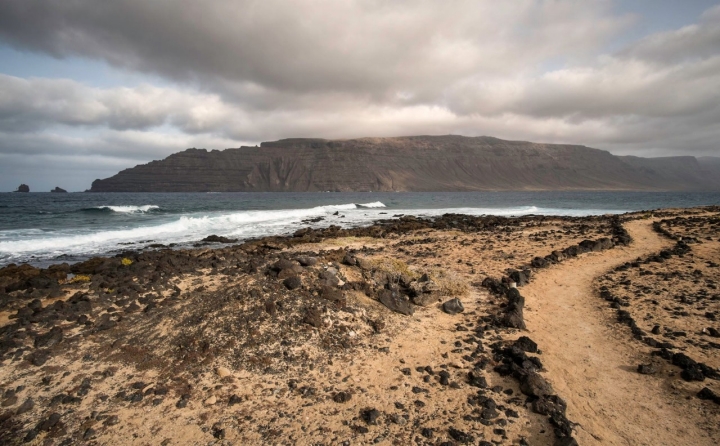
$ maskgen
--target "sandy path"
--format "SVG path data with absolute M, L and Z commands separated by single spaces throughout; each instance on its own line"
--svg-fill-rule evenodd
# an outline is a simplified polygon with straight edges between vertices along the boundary
M 595 278 L 617 265 L 661 249 L 670 243 L 652 231 L 649 220 L 626 223 L 627 229 L 635 240 L 631 246 L 587 255 L 539 273 L 533 282 L 522 289 L 527 304 L 526 321 L 531 338 L 537 342 L 543 351 L 542 359 L 548 371 L 547 375 L 557 392 L 568 404 L 567 417 L 580 424 L 575 435 L 581 445 L 693 445 L 716 444 L 703 431 L 696 427 L 690 416 L 663 394 L 663 380 L 638 374 L 635 369 L 640 362 L 647 362 L 648 356 L 632 345 L 628 328 L 618 326 L 613 319 L 615 313 L 593 293 L 592 284 Z

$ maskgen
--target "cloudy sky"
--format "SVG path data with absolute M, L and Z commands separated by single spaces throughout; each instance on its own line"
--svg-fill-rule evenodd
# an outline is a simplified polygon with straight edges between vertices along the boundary
M 341 138 L 427 134 L 489 135 L 507 139 L 583 144 L 621 154 L 656 156 L 681 154 L 720 156 L 720 4 L 701 0 L 466 1 L 340 0 L 289 1 L 191 0 L 1 0 L 0 5 L 0 191 L 14 190 L 22 181 L 38 191 L 60 186 L 73 191 L 89 188 L 91 181 L 190 147 L 221 149 L 289 137 Z

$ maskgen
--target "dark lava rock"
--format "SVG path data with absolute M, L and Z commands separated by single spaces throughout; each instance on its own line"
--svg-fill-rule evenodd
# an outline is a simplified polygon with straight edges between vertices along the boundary
M 528 283 L 528 276 L 525 272 L 514 270 L 509 273 L 509 275 L 510 279 L 514 282 L 515 282 L 518 287 L 522 287 Z
M 332 302 L 342 308 L 346 305 L 346 301 L 345 296 L 342 290 L 333 287 L 327 286 L 322 286 L 320 292 L 320 297 L 324 299 Z
M 657 369 L 654 365 L 650 364 L 640 364 L 637 369 L 638 373 L 648 375 L 657 373 Z
M 212 426 L 212 434 L 214 438 L 219 439 L 221 440 L 225 438 L 225 431 L 219 423 L 217 423 Z
M 36 348 L 45 347 L 51 347 L 57 344 L 62 340 L 63 336 L 63 331 L 60 327 L 56 326 L 51 329 L 50 331 L 43 335 L 38 336 L 35 338 L 34 345 Z
M 343 391 L 336 393 L 333 398 L 333 401 L 337 403 L 345 403 L 351 400 L 351 394 Z
M 33 398 L 29 398 L 19 406 L 16 412 L 17 416 L 18 415 L 31 411 L 34 408 L 35 404 Z
M 300 264 L 300 265 L 305 267 L 312 266 L 316 265 L 318 263 L 318 259 L 316 257 L 308 256 L 302 256 L 297 258 L 297 260 Z
M 300 278 L 297 276 L 293 276 L 286 278 L 283 282 L 284 286 L 288 289 L 290 290 L 294 290 L 302 286 L 302 282 Z
M 533 372 L 531 372 L 524 375 L 520 378 L 520 389 L 525 395 L 539 397 L 552 394 L 553 392 L 552 386 L 540 374 Z
M 374 409 L 365 409 L 361 411 L 361 417 L 366 424 L 376 425 L 377 421 L 381 414 L 379 411 L 373 408 Z
M 558 437 L 554 443 L 554 446 L 578 446 L 577 442 L 573 437 L 569 436 L 565 436 L 561 437 Z
M 434 434 L 434 430 L 431 428 L 423 428 L 421 431 L 421 435 L 426 438 L 431 439 L 433 438 Z
M 58 424 L 61 418 L 61 415 L 53 411 L 48 417 L 43 420 L 39 422 L 35 429 L 39 431 L 48 431 Z
M 458 298 L 454 298 L 444 303 L 442 307 L 444 312 L 451 315 L 452 315 L 464 312 L 464 307 L 462 303 Z
M 537 353 L 537 344 L 528 337 L 526 336 L 522 336 L 516 340 L 513 344 L 513 346 L 525 352 L 533 353 Z
M 709 400 L 713 401 L 717 404 L 720 404 L 720 395 L 716 394 L 710 389 L 707 387 L 703 387 L 703 389 L 702 389 L 698 392 L 697 397 L 704 400 Z
M 681 372 L 681 377 L 686 381 L 705 381 L 705 376 L 702 371 L 700 367 L 694 366 L 696 367 L 690 367 L 686 369 Z
M 26 358 L 34 365 L 39 367 L 45 364 L 47 360 L 51 357 L 49 351 L 42 349 L 44 350 L 38 350 L 34 352 Z
M 492 408 L 484 408 L 481 413 L 481 418 L 484 420 L 489 420 L 497 418 L 499 414 L 496 409 L 491 407 Z
M 242 398 L 236 395 L 232 395 L 229 399 L 228 404 L 230 406 L 232 406 L 236 404 L 240 404 L 242 402 Z
M 378 295 L 378 300 L 384 305 L 391 310 L 406 315 L 414 315 L 414 308 L 407 297 L 401 294 L 397 291 L 387 290 L 389 289 L 382 289 Z
M 682 353 L 675 353 L 672 357 L 672 364 L 682 368 L 686 369 L 690 367 L 694 367 L 698 364 L 694 360 L 690 358 L 686 355 Z
M 449 377 L 450 379 L 450 374 L 446 371 L 442 371 L 438 373 L 439 378 L 439 382 L 441 385 L 446 386 L 450 384 Z
M 448 432 L 449 436 L 459 443 L 464 444 L 473 443 L 475 438 L 471 435 L 459 430 L 453 427 L 449 427 Z
M 237 239 L 232 239 L 220 236 L 215 235 L 211 235 L 201 240 L 202 242 L 213 243 L 234 243 L 238 241 Z
M 468 374 L 468 384 L 472 386 L 484 389 L 488 387 L 487 381 L 484 376 L 474 371 L 470 371 Z
M 302 322 L 317 328 L 321 328 L 324 324 L 323 323 L 321 310 L 317 308 L 308 308 L 305 313 Z
M 116 415 L 112 415 L 105 419 L 106 420 L 102 423 L 106 426 L 111 426 L 119 424 L 120 421 L 118 416 Z

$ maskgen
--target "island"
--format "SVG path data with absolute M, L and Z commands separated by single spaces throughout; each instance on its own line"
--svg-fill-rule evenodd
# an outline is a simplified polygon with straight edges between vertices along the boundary
M 109 178 L 96 180 L 92 183 L 91 192 L 226 192 L 427 191 L 564 190 L 625 190 L 658 191 L 720 190 L 720 165 L 717 158 L 696 158 L 692 156 L 653 158 L 614 155 L 609 152 L 580 145 L 547 144 L 506 140 L 490 137 L 471 137 L 447 135 L 337 140 L 295 138 L 263 143 L 259 146 L 210 151 L 192 148 L 169 156 L 164 159 L 124 170 Z

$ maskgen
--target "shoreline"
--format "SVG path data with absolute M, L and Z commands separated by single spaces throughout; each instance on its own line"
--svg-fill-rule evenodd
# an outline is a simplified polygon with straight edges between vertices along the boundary
M 266 237 L 226 247 L 133 252 L 42 270 L 21 267 L 13 275 L 0 268 L 0 376 L 3 404 L 0 427 L 3 438 L 60 444 L 63 440 L 92 444 L 119 444 L 220 442 L 306 444 L 322 441 L 384 444 L 446 441 L 528 441 L 532 444 L 568 444 L 576 436 L 583 444 L 594 441 L 578 426 L 600 426 L 594 434 L 614 438 L 601 419 L 577 419 L 577 395 L 569 394 L 559 367 L 550 368 L 538 349 L 551 353 L 556 343 L 537 326 L 536 303 L 514 300 L 512 288 L 524 295 L 550 273 L 592 266 L 597 258 L 619 259 L 644 249 L 623 236 L 624 226 L 648 228 L 655 222 L 673 237 L 687 237 L 689 249 L 712 260 L 695 265 L 701 276 L 676 276 L 671 280 L 696 280 L 715 271 L 709 262 L 720 263 L 720 240 L 717 235 L 718 206 L 630 213 L 617 216 L 564 217 L 538 216 L 507 217 L 448 215 L 428 220 L 408 216 L 360 228 L 300 229 L 291 236 Z M 635 387 L 659 376 L 681 396 L 666 395 L 668 407 L 693 401 L 681 421 L 703 426 L 687 434 L 698 444 L 711 444 L 720 415 L 717 404 L 694 396 L 701 381 L 685 381 L 676 366 L 644 353 L 652 344 L 636 342 L 626 322 L 612 332 L 656 369 Z M 684 339 L 695 343 L 672 346 L 716 371 L 710 334 L 702 334 L 709 317 L 688 312 Z M 647 308 L 628 296 L 611 303 L 633 314 L 636 328 L 651 337 L 643 316 L 632 312 L 637 304 L 646 313 L 662 309 L 662 303 Z M 618 295 L 639 282 L 605 275 L 592 287 Z M 625 271 L 647 272 L 692 258 L 688 251 L 679 256 L 627 267 Z M 710 282 L 705 281 L 707 299 L 685 305 L 705 305 L 705 313 L 720 316 L 720 299 L 715 299 Z M 682 282 L 665 291 L 654 289 L 656 299 L 672 301 Z M 710 377 L 701 384 L 720 394 L 718 384 Z M 582 374 L 581 364 L 569 362 L 566 370 Z M 652 439 L 652 425 L 639 428 Z M 675 323 L 662 315 L 664 324 Z

